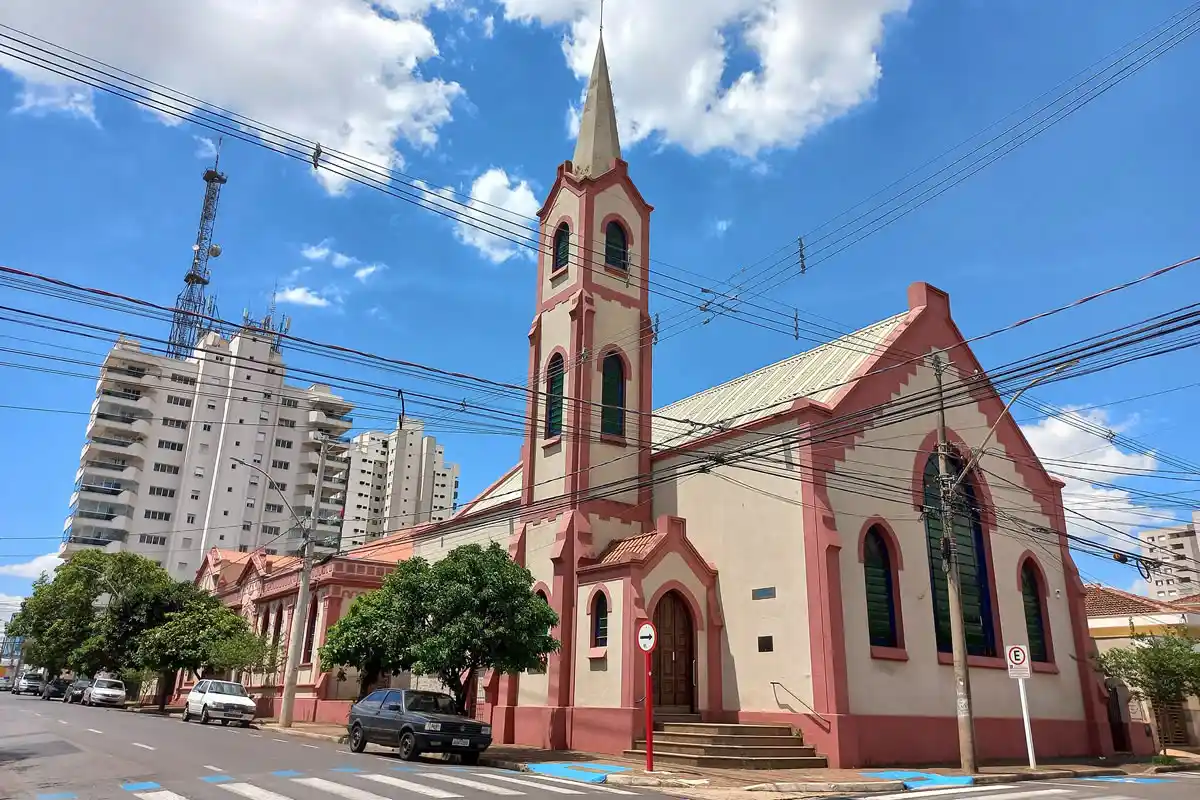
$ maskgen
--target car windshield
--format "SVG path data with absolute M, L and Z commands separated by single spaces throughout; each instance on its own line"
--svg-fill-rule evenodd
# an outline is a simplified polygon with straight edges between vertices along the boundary
M 115 690 L 124 690 L 124 686 L 121 681 L 113 680 L 106 680 L 102 679 L 100 680 L 96 680 L 93 688 Z
M 247 696 L 246 691 L 242 685 L 238 683 L 218 681 L 215 681 L 210 684 L 207 691 L 210 693 L 243 697 Z
M 454 699 L 447 695 L 433 692 L 409 692 L 405 693 L 407 711 L 422 713 L 455 714 Z

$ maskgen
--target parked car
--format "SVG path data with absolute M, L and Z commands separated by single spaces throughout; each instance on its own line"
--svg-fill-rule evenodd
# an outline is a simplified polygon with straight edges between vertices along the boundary
M 62 697 L 64 703 L 70 703 L 81 702 L 84 692 L 91 684 L 91 679 L 83 678 L 74 681 L 68 685 Z
M 0 692 L 11 692 L 13 685 L 12 678 L 6 675 L 4 676 L 0 676 Z
M 46 700 L 57 699 L 63 697 L 68 686 L 68 682 L 60 678 L 56 678 L 44 683 L 41 693 L 41 699 Z
M 188 693 L 182 715 L 183 722 L 187 722 L 194 718 L 198 718 L 201 724 L 207 724 L 210 720 L 217 719 L 224 725 L 234 722 L 243 727 L 249 727 L 256 713 L 256 704 L 248 695 L 242 684 L 235 682 L 219 680 L 202 680 Z
M 98 678 L 93 680 L 83 693 L 81 699 L 82 704 L 88 706 L 123 706 L 126 699 L 125 687 L 122 681 L 110 678 Z
M 362 752 L 368 743 L 397 748 L 402 759 L 412 760 L 424 752 L 454 753 L 459 755 L 464 764 L 474 765 L 492 742 L 490 726 L 457 714 L 453 698 L 445 693 L 417 690 L 382 689 L 372 692 L 350 708 L 348 723 L 350 749 L 356 753 Z
M 23 694 L 40 694 L 44 681 L 44 676 L 39 673 L 28 673 L 18 678 L 11 692 L 16 695 Z

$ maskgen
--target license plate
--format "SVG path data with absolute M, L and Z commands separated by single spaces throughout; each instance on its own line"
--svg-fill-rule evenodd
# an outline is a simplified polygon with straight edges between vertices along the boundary
M 467 739 L 452 739 L 452 747 L 466 747 L 470 746 L 470 741 Z

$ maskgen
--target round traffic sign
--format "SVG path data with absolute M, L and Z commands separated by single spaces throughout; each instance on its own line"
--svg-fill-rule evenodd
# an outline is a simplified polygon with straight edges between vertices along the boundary
M 1026 648 L 1020 645 L 1015 645 L 1007 647 L 1007 657 L 1008 663 L 1016 667 L 1019 667 L 1025 664 L 1028 658 L 1028 654 Z
M 655 626 L 651 622 L 647 621 L 640 625 L 637 631 L 637 644 L 640 650 L 648 653 L 654 650 L 657 640 L 657 634 Z

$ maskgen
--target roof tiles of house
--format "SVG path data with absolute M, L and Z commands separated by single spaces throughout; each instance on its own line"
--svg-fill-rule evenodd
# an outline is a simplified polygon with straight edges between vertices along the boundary
M 653 532 L 617 540 L 611 543 L 597 561 L 597 566 L 605 566 L 635 562 L 646 558 L 662 540 L 666 534 L 658 532 Z
M 1167 602 L 1137 595 L 1107 586 L 1096 584 L 1086 584 L 1085 610 L 1088 617 L 1120 617 L 1166 613 L 1186 613 L 1194 610 L 1194 603 L 1182 602 Z

